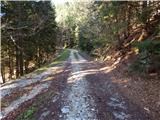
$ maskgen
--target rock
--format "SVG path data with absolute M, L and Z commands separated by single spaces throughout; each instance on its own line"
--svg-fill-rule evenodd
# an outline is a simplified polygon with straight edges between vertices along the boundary
M 93 108 L 90 110 L 95 111 L 95 109 Z
M 145 111 L 150 112 L 149 108 L 145 107 L 144 106 L 144 110 L 147 110 Z
M 61 110 L 61 112 L 66 114 L 67 113 L 70 111 L 69 108 L 69 106 L 64 106 Z
M 52 102 L 56 102 L 58 99 L 59 98 L 57 94 L 56 97 L 55 95 Z

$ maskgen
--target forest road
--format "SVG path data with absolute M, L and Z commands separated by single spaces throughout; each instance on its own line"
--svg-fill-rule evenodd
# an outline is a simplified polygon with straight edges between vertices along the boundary
M 95 62 L 86 60 L 80 53 L 76 50 L 71 49 L 70 56 L 71 68 L 70 66 L 71 72 L 68 77 L 67 82 L 67 86 L 65 90 L 63 91 L 62 96 L 60 102 L 61 108 L 60 106 L 60 111 L 59 118 L 57 119 L 64 120 L 149 120 L 151 119 L 148 114 L 145 113 L 144 110 L 132 102 L 132 101 L 125 98 L 122 93 L 119 92 L 116 87 L 111 81 L 108 75 L 103 73 L 100 69 L 99 65 Z
M 4 86 L 1 88 L 4 92 L 6 89 L 8 96 L 4 95 L 2 107 L 2 116 L 3 120 L 66 120 L 154 120 L 150 115 L 133 100 L 129 99 L 129 97 L 125 97 L 124 93 L 119 90 L 117 85 L 111 81 L 113 80 L 108 73 L 102 71 L 103 66 L 97 62 L 85 59 L 86 57 L 81 53 L 74 49 L 70 49 L 70 55 L 66 63 L 48 68 L 46 72 L 42 73 L 43 77 L 34 79 L 25 80 L 21 80 L 15 83 Z M 11 86 L 14 85 L 11 90 L 6 87 Z M 20 84 L 22 87 L 18 88 Z M 32 82 L 28 80 L 32 80 Z M 7 91 L 10 90 L 10 92 Z

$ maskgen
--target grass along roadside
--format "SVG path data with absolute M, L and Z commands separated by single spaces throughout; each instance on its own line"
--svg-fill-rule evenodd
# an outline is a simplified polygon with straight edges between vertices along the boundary
M 67 60 L 69 56 L 70 52 L 68 49 L 64 49 L 58 57 L 53 60 L 50 64 L 46 65 L 45 65 L 42 67 L 38 69 L 33 72 L 28 74 L 28 75 L 35 74 L 39 74 L 43 72 L 49 68 L 50 67 L 52 67 L 58 64 L 60 64 Z M 27 75 L 26 74 L 26 76 L 27 76 Z
M 37 110 L 38 109 L 32 106 L 30 107 L 23 113 L 19 116 L 17 116 L 19 117 L 15 119 L 17 120 L 36 120 L 33 116 L 34 114 Z

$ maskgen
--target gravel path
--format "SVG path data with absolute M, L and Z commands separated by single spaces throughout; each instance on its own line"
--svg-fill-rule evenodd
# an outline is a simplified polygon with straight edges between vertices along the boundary
M 76 50 L 71 50 L 71 54 L 70 55 L 72 72 L 70 76 L 67 81 L 68 84 L 71 84 L 71 87 L 69 93 L 67 93 L 67 90 L 65 94 L 67 94 L 66 100 L 64 100 L 65 102 L 63 103 L 64 105 L 61 109 L 62 114 L 59 116 L 61 117 L 65 120 L 96 120 L 95 107 L 94 101 L 92 97 L 88 94 L 88 84 L 84 76 L 80 74 L 76 74 L 79 72 L 77 71 L 81 71 L 81 66 L 79 65 L 80 63 L 82 64 L 86 62 L 86 60 L 81 56 L 80 56 Z M 75 56 L 75 55 L 78 57 L 77 59 Z

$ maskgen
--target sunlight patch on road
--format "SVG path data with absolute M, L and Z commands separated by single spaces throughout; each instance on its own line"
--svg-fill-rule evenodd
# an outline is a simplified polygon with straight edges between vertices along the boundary
M 89 69 L 91 70 L 87 70 L 81 71 L 73 72 L 69 78 L 68 79 L 67 83 L 71 83 L 75 82 L 75 79 L 77 82 L 78 79 L 83 77 L 87 75 L 94 74 L 99 71 L 97 70 L 99 69 Z

